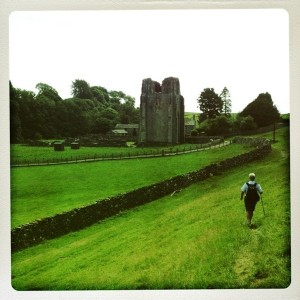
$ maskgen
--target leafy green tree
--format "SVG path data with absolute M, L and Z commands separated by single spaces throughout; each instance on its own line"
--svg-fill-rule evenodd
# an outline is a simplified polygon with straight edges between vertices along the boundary
M 71 91 L 71 93 L 74 98 L 87 99 L 91 99 L 93 98 L 93 94 L 91 89 L 88 83 L 84 80 L 76 79 L 76 80 L 72 82 Z
M 67 126 L 65 129 L 69 134 L 69 136 L 75 137 L 81 135 L 83 135 L 89 133 L 90 129 L 89 108 L 90 103 L 88 102 L 91 100 L 87 100 L 75 98 L 70 98 L 72 99 L 67 99 L 63 101 L 66 107 L 66 114 L 65 118 L 67 119 Z
M 24 139 L 70 137 L 74 137 L 91 133 L 105 133 L 112 129 L 118 122 L 127 123 L 138 122 L 139 117 L 138 110 L 134 106 L 135 99 L 120 91 L 113 91 L 109 92 L 104 88 L 100 86 L 90 87 L 86 81 L 82 80 L 75 80 L 72 84 L 72 90 L 73 98 L 63 100 L 55 89 L 47 84 L 43 83 L 36 84 L 37 95 L 33 92 L 14 88 L 10 81 L 10 105 L 11 115 L 10 119 L 11 133 L 11 142 L 17 142 Z
M 35 100 L 32 105 L 32 110 L 34 117 L 34 133 L 33 138 L 40 136 L 44 138 L 48 138 L 55 137 L 57 132 L 56 131 L 56 104 L 55 100 L 53 100 L 41 94 L 35 98 Z
M 233 125 L 230 119 L 222 115 L 223 116 L 218 116 L 212 119 L 207 119 L 201 123 L 200 122 L 199 129 L 200 132 L 204 132 L 209 135 L 221 135 L 230 133 L 232 131 Z
M 99 112 L 95 113 L 92 118 L 91 132 L 96 134 L 97 133 L 106 134 L 108 131 L 112 130 L 119 121 L 119 113 L 111 107 L 107 107 Z
M 223 102 L 221 98 L 218 94 L 216 94 L 213 88 L 205 88 L 201 93 L 197 100 L 198 101 L 199 107 L 202 112 L 202 118 L 204 118 L 199 120 L 201 121 L 204 119 L 211 119 L 215 118 L 220 115 L 221 115 L 223 107 Z
M 62 101 L 62 99 L 59 95 L 58 93 L 54 88 L 47 84 L 43 83 L 38 83 L 36 86 L 37 91 L 38 89 L 38 93 L 36 97 L 38 98 L 41 96 L 43 96 L 55 101 Z
M 34 112 L 36 124 L 36 132 L 35 137 L 40 135 L 45 138 L 49 138 L 57 136 L 58 131 L 57 120 L 57 103 L 61 102 L 63 101 L 56 90 L 51 86 L 47 84 L 43 83 L 38 83 L 36 86 L 38 93 L 35 98 L 33 105 Z
M 113 129 L 115 125 L 111 120 L 100 115 L 99 117 L 95 119 L 94 124 L 93 131 L 91 132 L 95 133 L 98 133 L 105 134 L 109 131 Z
M 112 120 L 115 124 L 117 124 L 119 120 L 118 118 L 119 114 L 118 113 L 115 109 L 111 108 L 107 108 L 102 111 L 101 112 L 101 116 L 108 119 Z
M 139 123 L 139 111 L 136 107 L 135 109 L 135 99 L 132 97 L 126 95 L 126 96 L 124 99 L 124 104 L 123 102 L 120 106 L 119 115 L 120 113 L 120 122 L 124 124 L 137 123 Z
M 122 101 L 124 100 L 125 94 L 123 92 L 119 91 L 109 91 L 109 100 L 111 107 L 117 111 L 119 111 L 121 106 Z
M 125 124 L 134 123 L 138 123 L 139 121 L 139 111 L 135 106 L 135 98 L 125 94 L 124 92 L 120 91 L 111 91 L 109 92 L 111 107 L 113 108 L 119 112 L 119 118 L 121 123 Z
M 253 118 L 258 127 L 266 126 L 278 122 L 279 118 L 280 118 L 280 114 L 277 108 L 273 103 L 271 96 L 269 93 L 261 93 L 257 98 L 246 106 L 240 114 L 242 117 L 250 116 Z
M 242 117 L 239 113 L 234 122 L 235 128 L 235 129 L 239 131 L 253 130 L 257 128 L 257 124 L 255 122 L 253 117 L 249 115 L 250 116 Z
M 91 90 L 93 98 L 98 101 L 98 102 L 104 106 L 110 105 L 109 104 L 109 96 L 107 90 L 99 86 L 95 86 L 91 87 Z
M 231 104 L 230 93 L 226 86 L 224 88 L 221 93 L 220 96 L 223 102 L 223 112 L 226 117 L 230 117 L 231 115 Z
M 13 143 L 17 143 L 21 141 L 22 141 L 23 137 L 22 136 L 22 129 L 21 122 L 19 114 L 20 114 L 20 107 L 18 101 L 18 95 L 17 91 L 13 86 L 11 82 L 9 82 L 10 98 L 10 142 Z
M 11 125 L 13 129 L 11 133 L 11 137 L 12 141 L 18 141 L 24 139 L 33 139 L 36 131 L 36 125 L 33 106 L 34 106 L 35 96 L 35 92 L 18 89 L 15 89 L 11 84 L 10 91 L 11 89 L 10 97 L 11 109 L 12 109 L 10 114 L 12 121 Z

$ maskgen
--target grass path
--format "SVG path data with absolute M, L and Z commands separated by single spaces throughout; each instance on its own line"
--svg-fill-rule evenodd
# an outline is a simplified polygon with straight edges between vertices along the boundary
M 187 188 L 172 197 L 168 196 L 110 219 L 98 223 L 88 228 L 16 253 L 12 255 L 12 263 L 13 287 L 19 290 L 75 290 L 108 289 L 191 289 L 228 288 L 286 288 L 290 282 L 290 213 L 288 153 L 287 146 L 282 139 L 279 143 L 274 144 L 272 153 L 262 160 L 216 176 Z M 245 226 L 244 205 L 239 199 L 241 186 L 247 179 L 247 174 L 254 171 L 257 175 L 257 181 L 263 186 L 266 216 L 263 215 L 261 204 L 258 203 L 253 222 L 257 225 L 257 230 L 251 230 Z

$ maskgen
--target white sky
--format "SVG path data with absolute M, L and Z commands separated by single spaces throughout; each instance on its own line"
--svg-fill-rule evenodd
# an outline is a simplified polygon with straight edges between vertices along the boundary
M 289 21 L 287 11 L 279 9 L 255 10 L 199 10 L 95 11 L 15 12 L 11 14 L 9 25 L 9 65 L 10 79 L 15 87 L 35 91 L 36 84 L 40 82 L 49 84 L 56 89 L 62 98 L 71 98 L 71 83 L 76 79 L 86 80 L 91 86 L 99 85 L 111 90 L 120 90 L 136 99 L 136 106 L 139 106 L 142 80 L 149 77 L 158 82 L 169 76 L 179 77 L 181 93 L 185 99 L 185 110 L 199 112 L 196 100 L 204 88 L 213 88 L 219 94 L 226 85 L 231 94 L 232 112 L 239 112 L 261 93 L 269 92 L 275 104 L 281 113 L 290 112 L 289 93 Z

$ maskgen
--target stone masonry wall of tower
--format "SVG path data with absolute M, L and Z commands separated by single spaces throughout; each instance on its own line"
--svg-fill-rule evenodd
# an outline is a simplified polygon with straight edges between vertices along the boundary
M 180 92 L 180 88 L 179 79 L 174 77 L 167 77 L 161 84 L 149 78 L 143 80 L 142 85 L 142 93 L 140 99 L 140 128 L 139 143 L 142 144 L 171 144 L 169 145 L 184 143 L 184 99 Z

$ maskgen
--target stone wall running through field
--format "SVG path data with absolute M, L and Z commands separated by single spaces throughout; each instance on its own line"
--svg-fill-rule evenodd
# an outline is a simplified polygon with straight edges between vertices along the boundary
M 14 228 L 11 232 L 11 241 L 12 253 L 37 244 L 45 240 L 52 239 L 89 226 L 99 221 L 115 215 L 119 213 L 155 200 L 167 195 L 171 194 L 175 191 L 186 187 L 199 181 L 207 179 L 211 176 L 262 158 L 271 152 L 271 143 L 267 140 L 260 140 L 258 146 L 256 143 L 256 148 L 249 152 L 230 158 L 224 160 L 216 164 L 212 164 L 208 166 L 192 172 L 174 177 L 167 180 L 144 187 L 122 194 L 101 200 L 87 206 L 75 209 L 49 217 L 27 224 Z M 243 138 L 237 138 L 234 142 L 243 143 L 253 143 L 253 139 Z

